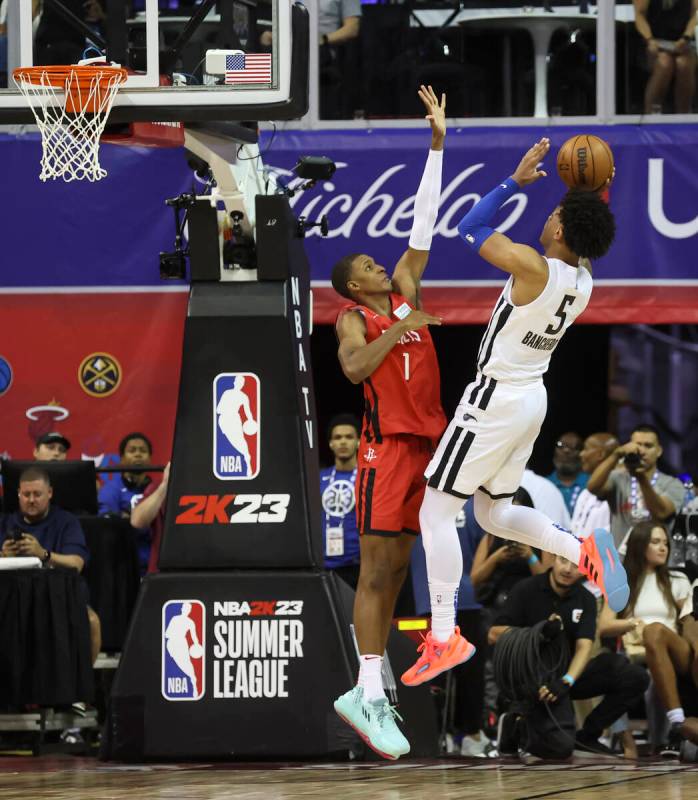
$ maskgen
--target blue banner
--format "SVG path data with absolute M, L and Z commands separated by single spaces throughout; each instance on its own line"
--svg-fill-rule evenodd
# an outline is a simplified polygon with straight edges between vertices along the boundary
M 328 280 L 333 262 L 348 252 L 367 252 L 389 269 L 397 261 L 409 238 L 413 204 L 430 141 L 428 128 L 417 130 L 283 132 L 262 142 L 265 164 L 279 169 L 283 178 L 292 178 L 291 169 L 300 154 L 326 155 L 338 164 L 334 177 L 291 199 L 296 214 L 315 219 L 326 213 L 331 230 L 323 243 L 316 228 L 308 235 L 307 246 L 315 280 Z M 618 174 L 611 190 L 611 206 L 617 218 L 617 237 L 609 253 L 595 265 L 595 277 L 619 280 L 696 279 L 695 251 L 698 244 L 698 126 L 645 126 L 585 127 L 583 133 L 595 133 L 611 144 Z M 549 175 L 515 196 L 495 219 L 498 229 L 517 241 L 536 246 L 545 220 L 567 189 L 556 174 L 555 159 L 558 148 L 579 128 L 459 128 L 448 132 L 445 147 L 441 204 L 426 279 L 444 281 L 489 280 L 501 277 L 501 272 L 488 265 L 458 239 L 456 225 L 465 212 L 501 180 L 512 173 L 524 152 L 541 136 L 548 136 L 553 146 L 544 166 Z

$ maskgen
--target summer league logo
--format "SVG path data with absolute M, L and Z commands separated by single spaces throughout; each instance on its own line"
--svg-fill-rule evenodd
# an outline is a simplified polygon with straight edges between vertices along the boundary
M 258 376 L 252 373 L 241 372 L 237 373 L 222 373 L 216 376 L 213 383 L 213 473 L 219 480 L 248 480 L 256 477 L 260 470 L 260 382 Z
M 163 605 L 162 616 L 162 694 L 165 699 L 172 701 L 195 701 L 203 698 L 205 687 L 205 607 L 200 600 L 170 600 Z

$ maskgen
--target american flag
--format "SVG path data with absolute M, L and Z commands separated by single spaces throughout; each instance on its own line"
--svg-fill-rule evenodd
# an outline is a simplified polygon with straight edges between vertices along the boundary
M 238 53 L 226 56 L 225 71 L 225 84 L 271 83 L 271 54 L 252 54 Z

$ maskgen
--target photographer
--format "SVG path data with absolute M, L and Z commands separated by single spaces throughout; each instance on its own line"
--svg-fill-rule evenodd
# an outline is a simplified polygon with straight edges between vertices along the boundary
M 507 647 L 508 643 L 503 634 L 509 635 L 512 628 L 523 629 L 541 625 L 540 636 L 544 641 L 554 641 L 561 633 L 567 640 L 571 657 L 558 676 L 544 685 L 529 686 L 534 706 L 527 719 L 530 742 L 532 725 L 539 721 L 547 722 L 545 714 L 538 714 L 539 703 L 555 704 L 568 697 L 572 700 L 603 696 L 603 700 L 589 713 L 575 738 L 574 749 L 607 755 L 611 752 L 598 740 L 604 730 L 630 709 L 647 687 L 649 679 L 644 669 L 629 662 L 624 656 L 606 650 L 591 658 L 596 631 L 596 602 L 594 596 L 581 584 L 582 578 L 575 564 L 557 555 L 552 568 L 546 573 L 526 579 L 514 587 L 504 608 L 496 618 L 488 636 L 489 643 L 496 644 L 495 660 L 499 647 Z M 509 672 L 520 675 L 530 662 L 506 664 Z M 552 738 L 544 749 L 552 753 L 561 748 Z M 562 735 L 556 727 L 546 731 L 546 736 L 556 738 Z M 519 657 L 521 661 L 529 655 L 522 650 Z
M 641 424 L 632 431 L 630 442 L 618 447 L 596 467 L 589 479 L 587 489 L 600 499 L 608 501 L 611 511 L 611 530 L 616 546 L 620 546 L 631 527 L 638 522 L 649 519 L 661 522 L 669 520 L 681 508 L 685 494 L 684 486 L 678 479 L 658 471 L 656 464 L 662 453 L 658 432 L 651 424 Z

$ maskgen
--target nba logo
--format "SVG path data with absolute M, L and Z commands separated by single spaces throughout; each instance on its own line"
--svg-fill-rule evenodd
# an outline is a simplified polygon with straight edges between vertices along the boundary
M 172 701 L 188 700 L 195 701 L 203 698 L 205 675 L 205 607 L 200 600 L 171 600 L 164 604 L 162 612 L 162 694 L 165 699 Z
M 248 480 L 256 477 L 260 470 L 260 382 L 258 376 L 252 373 L 240 372 L 238 373 L 222 373 L 216 376 L 213 383 L 213 473 L 219 480 Z

